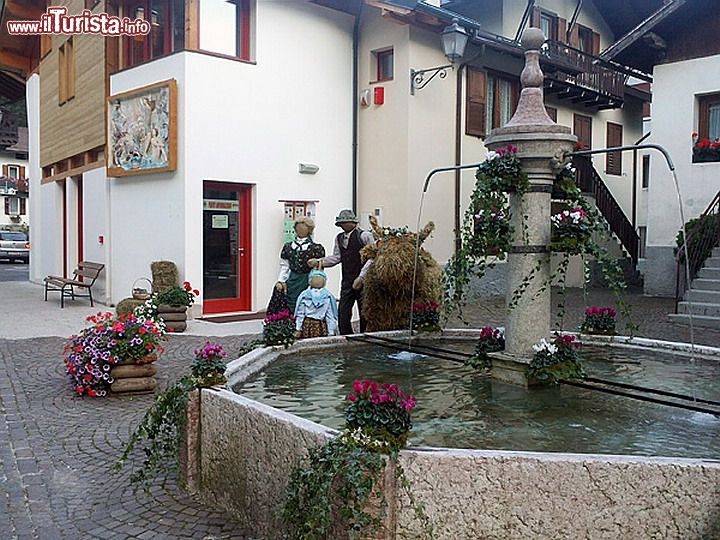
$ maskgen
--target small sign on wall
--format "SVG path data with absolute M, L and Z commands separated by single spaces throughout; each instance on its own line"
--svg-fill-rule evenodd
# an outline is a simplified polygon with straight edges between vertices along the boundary
M 229 222 L 228 215 L 218 214 L 212 216 L 212 229 L 229 229 Z

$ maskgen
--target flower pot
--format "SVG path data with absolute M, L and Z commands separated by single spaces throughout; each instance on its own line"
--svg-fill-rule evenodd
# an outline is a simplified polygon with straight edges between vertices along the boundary
M 114 393 L 142 393 L 151 392 L 157 387 L 157 381 L 154 376 L 157 374 L 157 367 L 153 364 L 157 359 L 157 354 L 150 354 L 145 358 L 140 360 L 134 359 L 123 360 L 110 369 L 110 374 L 115 381 L 110 385 L 110 391 Z
M 178 333 L 183 332 L 187 327 L 187 306 L 172 306 L 164 304 L 160 304 L 158 307 L 158 316 L 163 320 L 169 332 Z

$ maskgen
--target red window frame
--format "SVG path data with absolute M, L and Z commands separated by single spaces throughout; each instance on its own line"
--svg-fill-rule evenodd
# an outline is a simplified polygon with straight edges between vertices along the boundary
M 172 50 L 173 20 L 175 15 L 173 5 L 175 3 L 170 0 L 163 0 L 163 9 L 165 16 L 162 22 L 164 32 L 162 52 L 153 56 L 152 45 L 152 25 L 150 35 L 126 36 L 123 40 L 125 67 L 131 67 L 170 53 Z M 153 0 L 134 0 L 131 2 L 126 2 L 123 7 L 125 11 L 124 16 L 134 20 L 136 15 L 132 10 L 142 6 L 144 13 L 144 19 L 146 20 L 151 11 Z M 142 47 L 141 58 L 133 58 L 134 42 L 142 41 Z
M 227 0 L 236 4 L 236 53 L 233 57 L 246 61 L 250 61 L 251 25 L 251 9 L 250 0 Z M 197 11 L 196 15 L 199 22 L 199 26 L 197 30 L 197 42 L 199 50 L 218 55 L 228 57 L 229 55 L 199 48 L 200 38 L 200 29 L 202 25 L 200 9 L 200 5 L 203 0 L 197 1 Z
M 383 50 L 375 53 L 376 59 L 376 81 L 381 82 L 393 80 L 394 76 L 394 48 Z M 388 57 L 392 57 L 393 68 L 393 72 L 388 75 L 383 73 L 382 67 L 383 65 L 383 59 Z

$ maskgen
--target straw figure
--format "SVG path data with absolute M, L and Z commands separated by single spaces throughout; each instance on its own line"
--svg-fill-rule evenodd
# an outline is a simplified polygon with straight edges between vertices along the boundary
M 361 252 L 363 260 L 373 259 L 373 263 L 368 270 L 363 289 L 363 314 L 367 321 L 367 331 L 382 331 L 408 328 L 412 299 L 412 283 L 417 235 L 405 229 L 392 229 L 380 227 L 372 215 L 369 220 L 377 243 L 365 246 Z M 441 302 L 442 294 L 441 269 L 430 253 L 420 247 L 415 285 L 415 303 Z M 430 222 L 419 232 L 420 246 L 435 228 L 434 223 Z

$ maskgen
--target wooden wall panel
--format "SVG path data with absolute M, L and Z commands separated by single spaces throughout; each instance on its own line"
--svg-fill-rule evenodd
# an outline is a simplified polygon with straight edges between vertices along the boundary
M 90 35 L 75 35 L 73 41 L 76 62 L 75 69 L 75 97 L 59 106 L 58 93 L 59 89 L 58 48 L 69 36 L 52 36 L 52 49 L 40 63 L 40 166 L 45 166 L 105 144 L 105 103 L 106 89 L 105 66 L 105 37 Z M 68 13 L 80 13 L 84 8 L 84 0 L 62 0 L 52 4 L 68 6 Z M 103 0 L 101 8 L 106 8 Z

